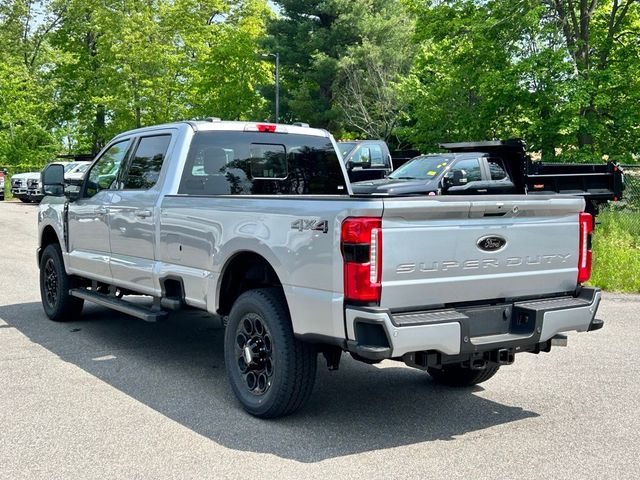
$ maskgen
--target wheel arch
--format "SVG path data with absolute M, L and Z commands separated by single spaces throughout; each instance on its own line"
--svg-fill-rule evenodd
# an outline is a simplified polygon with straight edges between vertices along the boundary
M 55 229 L 52 225 L 46 225 L 42 230 L 40 237 L 38 253 L 38 257 L 37 259 L 39 264 L 41 259 L 42 253 L 47 246 L 53 244 L 58 244 L 62 247 L 62 243 Z
M 237 252 L 227 260 L 222 269 L 219 279 L 216 297 L 216 311 L 222 315 L 228 315 L 235 300 L 246 291 L 257 288 L 273 287 L 282 289 L 282 283 L 275 269 L 265 257 L 253 251 L 243 250 Z

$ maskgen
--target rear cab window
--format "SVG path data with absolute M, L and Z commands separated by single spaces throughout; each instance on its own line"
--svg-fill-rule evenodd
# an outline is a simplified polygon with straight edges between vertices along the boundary
M 147 190 L 155 186 L 158 180 L 162 166 L 164 162 L 171 138 L 171 134 L 164 134 L 160 135 L 148 136 L 140 138 L 135 151 L 131 158 L 127 170 L 122 179 L 122 189 L 131 190 Z
M 495 181 L 506 180 L 510 180 L 509 176 L 505 167 L 504 161 L 500 158 L 494 157 L 490 157 L 486 159 L 489 170 L 490 176 L 490 180 Z
M 203 195 L 258 195 L 271 194 L 346 195 L 347 189 L 339 160 L 330 138 L 309 135 L 227 131 L 205 131 L 194 134 L 178 190 L 178 194 Z

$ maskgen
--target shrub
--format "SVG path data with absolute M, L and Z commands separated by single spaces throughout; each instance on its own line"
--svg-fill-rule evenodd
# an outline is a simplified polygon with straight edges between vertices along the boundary
M 597 218 L 598 223 L 593 236 L 593 249 L 594 261 L 592 275 L 590 283 L 607 290 L 625 292 L 640 292 L 640 213 L 634 212 L 619 212 L 604 210 Z

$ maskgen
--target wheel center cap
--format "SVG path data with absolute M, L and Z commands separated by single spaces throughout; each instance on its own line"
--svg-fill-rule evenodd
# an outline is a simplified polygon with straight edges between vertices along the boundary
M 245 346 L 243 351 L 244 359 L 246 363 L 246 364 L 250 364 L 252 362 L 253 358 L 253 354 L 249 346 Z

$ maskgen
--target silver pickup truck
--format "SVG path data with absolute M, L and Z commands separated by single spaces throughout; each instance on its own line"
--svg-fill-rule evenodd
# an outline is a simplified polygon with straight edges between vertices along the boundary
M 369 364 L 389 358 L 427 371 L 436 382 L 463 387 L 487 380 L 521 352 L 548 352 L 553 345 L 567 342 L 561 332 L 597 330 L 604 324 L 595 318 L 601 291 L 580 285 L 589 279 L 591 216 L 582 212 L 585 200 L 571 197 L 461 196 L 379 198 L 353 195 L 334 140 L 326 131 L 298 126 L 210 120 L 169 124 L 126 132 L 113 139 L 95 159 L 79 192 L 65 195 L 63 166 L 51 165 L 42 172 L 46 196 L 39 209 L 39 262 L 42 303 L 48 317 L 56 321 L 77 320 L 86 300 L 150 321 L 160 320 L 172 310 L 195 308 L 212 313 L 212 320 L 225 328 L 225 362 L 230 384 L 241 405 L 251 414 L 265 418 L 287 415 L 303 405 L 313 389 L 318 353 L 322 353 L 329 369 L 337 369 L 343 351 Z

